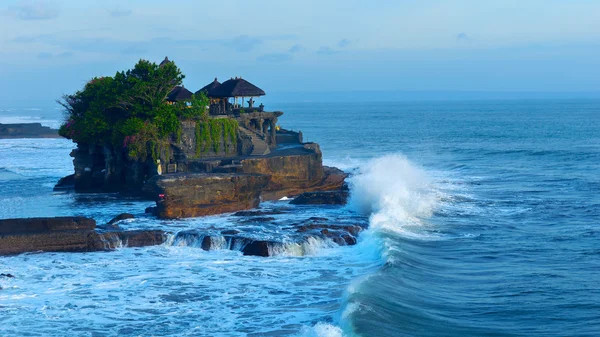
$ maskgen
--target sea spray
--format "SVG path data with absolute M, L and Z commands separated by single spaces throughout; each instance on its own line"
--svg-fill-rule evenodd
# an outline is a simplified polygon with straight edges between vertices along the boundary
M 361 213 L 370 215 L 370 231 L 376 231 L 383 230 L 399 232 L 404 232 L 404 227 L 414 225 L 420 225 L 422 218 L 430 216 L 434 207 L 436 199 L 429 178 L 423 170 L 412 163 L 404 156 L 399 154 L 394 154 L 381 157 L 371 160 L 359 168 L 357 174 L 350 179 L 351 193 L 348 207 Z
M 172 234 L 168 234 L 164 246 L 169 247 L 188 247 L 201 249 L 209 251 L 220 250 L 228 250 L 239 251 L 245 254 L 245 250 L 246 246 L 252 244 L 255 240 L 248 238 L 233 236 L 227 236 L 216 234 L 210 234 L 200 233 L 194 230 L 187 230 Z M 266 242 L 268 252 L 268 256 L 298 256 L 317 255 L 321 250 L 325 249 L 338 247 L 338 244 L 327 238 L 312 236 L 307 236 L 302 241 L 296 242 Z

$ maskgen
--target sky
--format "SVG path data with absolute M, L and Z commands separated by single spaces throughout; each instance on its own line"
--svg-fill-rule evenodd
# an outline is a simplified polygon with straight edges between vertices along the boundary
M 81 88 L 93 76 L 113 75 L 116 71 L 129 69 L 141 58 L 159 62 L 167 56 L 180 67 L 186 76 L 183 84 L 193 92 L 217 77 L 222 80 L 237 76 L 247 79 L 269 92 L 367 92 L 371 95 L 396 91 L 600 92 L 600 1 L 596 0 L 312 0 L 226 0 L 214 1 L 186 0 L 0 0 L 0 102 L 52 100 Z

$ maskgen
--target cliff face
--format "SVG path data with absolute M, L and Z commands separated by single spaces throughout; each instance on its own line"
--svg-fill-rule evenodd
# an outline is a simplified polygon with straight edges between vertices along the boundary
M 209 173 L 193 173 L 171 174 L 153 177 L 145 186 L 144 190 L 148 196 L 158 199 L 156 215 L 161 218 L 182 218 L 224 213 L 253 208 L 259 205 L 259 200 L 275 200 L 285 196 L 293 196 L 312 191 L 342 190 L 347 174 L 337 169 L 323 166 L 321 160 L 321 153 L 317 144 L 304 144 L 306 145 L 272 152 L 269 156 L 248 157 L 241 160 L 239 165 L 229 165 L 221 166 L 212 162 L 215 166 L 205 166 L 204 170 L 213 170 Z M 235 171 L 228 173 L 216 173 L 225 169 Z
M 284 196 L 295 195 L 303 192 L 309 188 L 318 185 L 323 179 L 325 175 L 322 163 L 322 154 L 319 148 L 318 144 L 306 144 L 301 148 L 295 149 L 295 151 L 286 151 L 276 152 L 269 156 L 248 158 L 241 161 L 244 173 L 264 174 L 270 177 L 269 183 L 265 188 L 263 194 L 263 199 L 268 200 L 278 199 Z
M 150 160 L 144 162 L 140 162 L 128 160 L 126 152 L 122 149 L 116 149 L 111 146 L 92 146 L 84 144 L 78 144 L 78 147 L 69 154 L 73 157 L 74 175 L 73 174 L 74 187 L 77 192 L 130 192 L 134 193 L 140 190 L 148 177 L 157 173 L 157 165 Z
M 167 173 L 186 172 L 190 170 L 188 163 L 194 160 L 204 160 L 212 158 L 231 158 L 252 150 L 252 145 L 249 139 L 242 138 L 236 130 L 234 140 L 222 130 L 216 142 L 205 141 L 199 140 L 198 129 L 195 121 L 183 121 L 179 140 L 171 139 L 168 148 L 161 149 L 157 155 L 158 159 L 148 157 L 145 161 L 138 161 L 130 159 L 125 148 L 108 145 L 103 146 L 78 143 L 76 149 L 71 152 L 73 159 L 74 173 L 73 177 L 75 192 L 124 192 L 136 194 L 140 193 L 144 184 L 154 176 L 160 173 Z
M 262 190 L 267 184 L 269 180 L 268 176 L 249 174 L 221 174 L 193 173 L 183 173 L 171 175 L 156 176 L 145 186 L 144 190 L 149 196 L 156 197 L 160 195 L 165 195 L 157 201 L 156 216 L 169 219 L 173 218 L 192 217 L 232 212 L 257 207 L 260 201 L 259 197 Z

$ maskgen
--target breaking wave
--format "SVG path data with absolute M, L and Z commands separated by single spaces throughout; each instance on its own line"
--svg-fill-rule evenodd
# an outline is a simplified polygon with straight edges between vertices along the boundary
M 407 227 L 422 225 L 422 219 L 431 216 L 433 210 L 436 203 L 436 197 L 430 180 L 425 171 L 412 163 L 405 156 L 398 154 L 382 156 L 372 160 L 359 168 L 357 174 L 350 179 L 351 190 L 351 197 L 349 203 L 349 207 L 354 210 L 370 216 L 370 231 L 391 231 L 405 234 Z
M 391 244 L 384 234 L 398 235 L 424 239 L 432 236 L 421 231 L 426 224 L 426 219 L 432 215 L 440 198 L 439 193 L 432 182 L 426 171 L 413 163 L 402 154 L 389 154 L 363 163 L 353 170 L 354 175 L 349 179 L 350 189 L 350 199 L 347 206 L 350 211 L 356 212 L 369 216 L 369 229 L 361 234 L 359 241 L 356 247 L 356 254 L 361 254 L 367 259 L 379 259 L 381 267 L 388 261 L 388 250 L 393 249 Z M 337 322 L 339 326 L 323 323 L 319 323 L 309 328 L 304 329 L 302 336 L 352 336 L 351 315 L 361 306 L 357 303 L 346 300 L 361 287 L 371 275 L 365 275 L 353 281 L 347 289 L 343 305 L 338 314 Z

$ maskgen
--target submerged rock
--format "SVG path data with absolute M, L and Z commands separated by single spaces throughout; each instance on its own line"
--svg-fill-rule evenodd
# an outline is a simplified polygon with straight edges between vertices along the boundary
M 16 277 L 15 276 L 9 273 L 2 273 L 1 272 L 0 277 L 12 278 Z
M 347 203 L 348 195 L 348 191 L 319 191 L 315 192 L 306 192 L 297 197 L 289 203 L 291 204 L 304 205 L 324 204 L 331 205 L 343 205 Z
M 243 255 L 247 255 L 256 256 L 266 257 L 270 256 L 269 247 L 270 243 L 271 245 L 275 244 L 274 242 L 264 241 L 251 241 L 245 245 L 242 249 L 241 252 L 242 250 Z
M 242 217 L 262 216 L 267 215 L 275 215 L 284 214 L 284 212 L 279 210 L 251 210 L 249 211 L 240 211 L 233 214 L 233 216 Z
M 300 256 L 311 253 L 320 247 L 347 246 L 356 244 L 359 233 L 363 231 L 367 224 L 326 223 L 317 221 L 324 221 L 328 219 L 312 217 L 303 222 L 289 227 L 280 228 L 288 233 L 284 242 L 273 239 L 258 239 L 246 236 L 243 232 L 236 230 L 223 230 L 217 234 L 209 230 L 205 231 L 195 230 L 182 231 L 176 234 L 172 241 L 173 246 L 182 246 L 195 247 L 205 250 L 230 250 L 239 251 L 244 255 L 259 256 L 264 257 L 278 255 L 289 255 Z
M 106 225 L 110 226 L 120 221 L 128 219 L 133 219 L 136 217 L 132 214 L 128 213 L 123 213 L 118 215 L 109 221 Z

